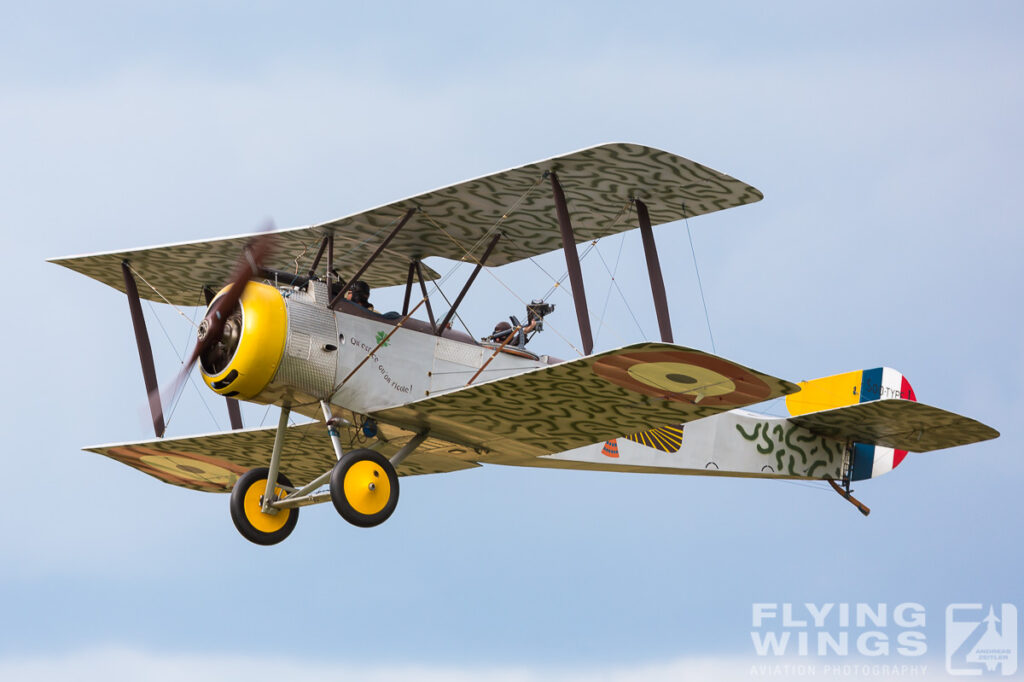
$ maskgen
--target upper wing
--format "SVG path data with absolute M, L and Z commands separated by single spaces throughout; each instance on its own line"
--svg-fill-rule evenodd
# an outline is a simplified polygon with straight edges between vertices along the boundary
M 419 210 L 363 277 L 373 287 L 405 283 L 410 260 L 433 256 L 464 260 L 471 251 L 478 257 L 488 236 L 496 227 L 503 235 L 488 260 L 488 265 L 502 265 L 562 247 L 552 191 L 546 175 L 554 170 L 565 192 L 577 241 L 584 242 L 637 227 L 631 199 L 642 199 L 648 208 L 653 226 L 761 200 L 761 192 L 745 183 L 684 158 L 656 149 L 634 144 L 618 143 L 596 146 L 442 188 L 325 223 L 272 233 L 275 249 L 265 266 L 299 274 L 311 264 L 323 235 L 334 233 L 337 269 L 346 277 L 362 264 L 409 208 Z M 125 260 L 172 303 L 195 306 L 202 286 L 220 286 L 252 234 L 237 237 L 56 259 L 52 261 L 124 291 L 120 263 Z M 159 300 L 147 287 L 139 287 L 142 297 Z
M 244 247 L 256 236 L 268 236 L 272 246 L 263 263 L 264 267 L 305 275 L 314 260 L 322 238 L 329 231 L 315 227 L 301 227 L 269 233 L 254 233 L 226 238 L 186 242 L 168 245 L 53 259 L 48 260 L 85 275 L 121 291 L 126 291 L 120 264 L 126 260 L 145 282 L 138 285 L 140 298 L 186 306 L 205 305 L 202 295 L 203 287 L 221 288 L 235 266 Z M 352 274 L 369 257 L 386 235 L 386 231 L 375 239 L 372 227 L 365 232 L 335 230 L 335 267 L 342 273 Z M 363 278 L 373 286 L 388 286 L 406 282 L 410 261 L 401 251 L 389 247 Z M 439 275 L 423 264 L 424 278 L 434 279 Z
M 276 426 L 170 439 L 163 439 L 89 447 L 85 450 L 105 455 L 173 485 L 209 492 L 229 492 L 238 477 L 251 468 L 268 465 L 274 442 Z M 288 428 L 283 445 L 280 469 L 294 485 L 301 486 L 328 470 L 335 462 L 334 452 L 323 423 L 313 422 Z M 475 453 L 465 448 L 429 438 L 396 468 L 400 476 L 454 471 L 478 466 L 473 460 Z M 381 431 L 384 439 L 366 440 L 356 428 L 341 428 L 344 451 L 366 446 L 390 457 L 414 435 L 385 425 Z
M 700 351 L 663 343 L 643 343 L 460 389 L 373 413 L 374 418 L 414 430 L 429 427 L 432 436 L 492 451 L 477 457 L 480 462 L 501 461 L 501 456 L 532 457 L 559 452 L 671 423 L 677 425 L 800 390 L 796 385 Z
M 830 438 L 884 446 L 911 452 L 924 452 L 978 442 L 998 437 L 997 431 L 975 420 L 918 402 L 901 399 L 884 399 L 792 417 L 788 419 L 814 432 Z

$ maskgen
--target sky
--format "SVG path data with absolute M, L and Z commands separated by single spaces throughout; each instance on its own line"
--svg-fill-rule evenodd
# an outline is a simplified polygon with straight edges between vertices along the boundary
M 758 656 L 751 637 L 755 604 L 919 604 L 927 611 L 927 653 L 873 657 L 874 664 L 927 665 L 918 677 L 943 678 L 944 616 L 953 603 L 1024 604 L 1020 511 L 1024 324 L 1017 313 L 1024 282 L 1018 214 L 1024 152 L 1023 7 L 1014 2 L 512 3 L 4 3 L 0 31 L 0 220 L 9 284 L 1 459 L 9 503 L 0 574 L 0 676 L 4 679 L 224 679 L 268 672 L 311 679 L 746 679 L 788 658 Z M 372 531 L 351 527 L 326 506 L 306 508 L 291 538 L 269 550 L 241 539 L 230 521 L 227 497 L 171 487 L 80 447 L 151 437 L 127 304 L 110 288 L 45 262 L 46 258 L 245 233 L 270 216 L 281 228 L 321 222 L 454 182 L 608 141 L 629 141 L 668 150 L 745 180 L 765 193 L 763 202 L 656 228 L 677 341 L 793 381 L 885 365 L 904 372 L 922 401 L 984 421 L 1003 433 L 996 441 L 910 457 L 897 471 L 855 487 L 873 513 L 867 519 L 824 486 L 790 482 L 492 468 L 403 480 L 398 511 Z M 583 263 L 599 351 L 657 336 L 639 234 L 603 239 Z M 461 310 L 475 336 L 488 333 L 500 308 L 519 314 L 505 283 L 528 301 L 550 287 L 541 270 L 565 272 L 559 253 L 483 275 Z M 146 305 L 159 376 L 173 378 L 193 329 L 173 308 Z M 167 430 L 178 436 L 227 428 L 221 400 L 188 385 Z M 571 339 L 577 334 L 569 296 L 557 293 L 550 325 Z M 572 347 L 548 331 L 532 343 L 536 350 L 573 358 Z M 794 659 L 827 677 L 824 666 L 863 660 L 854 655 Z M 246 425 L 276 424 L 276 414 L 246 406 Z M 400 307 L 400 291 L 377 291 L 377 308 Z M 884 679 L 886 670 L 847 669 L 845 679 Z M 468 272 L 458 269 L 447 286 L 455 290 Z

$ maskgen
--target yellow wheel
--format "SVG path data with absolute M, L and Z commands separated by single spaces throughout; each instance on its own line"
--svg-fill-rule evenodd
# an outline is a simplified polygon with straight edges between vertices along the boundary
M 347 453 L 335 466 L 330 479 L 330 490 L 333 503 L 340 515 L 355 526 L 370 527 L 378 525 L 389 518 L 397 505 L 399 492 L 398 478 L 394 468 L 388 460 L 377 452 L 364 448 Z
M 298 508 L 276 510 L 276 513 L 268 514 L 262 511 L 263 498 L 266 492 L 269 469 L 265 467 L 249 470 L 239 478 L 232 489 L 230 504 L 231 517 L 236 527 L 245 538 L 254 543 L 262 545 L 271 545 L 283 541 L 293 530 L 297 522 L 299 510 Z M 284 475 L 279 473 L 276 482 L 290 487 L 291 483 Z M 275 485 L 275 495 L 279 499 L 285 496 L 285 489 Z

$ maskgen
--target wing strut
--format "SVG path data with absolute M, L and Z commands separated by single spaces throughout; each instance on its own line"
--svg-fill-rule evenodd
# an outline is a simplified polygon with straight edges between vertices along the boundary
M 343 299 L 344 295 L 349 289 L 353 282 L 357 281 L 383 251 L 393 239 L 409 221 L 418 209 L 414 207 L 407 210 L 404 216 L 398 224 L 371 255 L 357 272 L 350 278 L 336 295 L 331 300 L 328 305 L 328 308 L 333 309 L 339 301 Z
M 457 308 L 460 304 L 489 256 L 500 239 L 502 235 L 499 231 L 494 237 L 478 261 L 476 266 L 448 312 L 445 316 L 440 324 L 435 329 L 436 335 L 440 336 L 450 323 L 456 312 Z
M 403 303 L 402 314 L 403 316 L 408 314 L 410 300 L 414 277 L 416 273 L 416 269 L 418 261 L 414 260 L 410 262 L 406 286 Z
M 244 426 L 242 421 L 239 403 L 235 398 L 225 396 L 231 427 L 234 430 L 240 430 Z
M 320 247 L 310 268 L 307 276 L 310 280 L 314 277 L 317 268 L 324 254 L 326 248 L 332 236 L 328 235 L 322 239 Z
M 334 260 L 334 236 L 333 232 L 328 235 L 328 261 L 325 279 L 328 287 L 328 291 L 330 291 L 332 286 L 332 279 L 335 275 Z
M 414 261 L 417 275 L 428 315 L 429 320 L 432 328 L 436 328 L 435 320 L 430 303 L 420 261 L 418 259 Z
M 158 438 L 163 437 L 165 430 L 165 425 L 157 382 L 151 346 L 135 280 L 127 261 L 122 261 L 122 271 L 136 339 L 144 381 L 148 396 L 155 434 Z
M 635 198 L 634 202 L 637 210 L 638 219 L 652 290 L 652 295 L 655 307 L 662 341 L 668 343 L 673 343 L 673 337 L 665 287 L 648 210 L 643 201 Z
M 573 232 L 565 196 L 555 172 L 549 172 L 556 206 L 556 210 L 567 267 L 585 355 L 590 355 L 593 349 L 593 341 L 578 252 Z

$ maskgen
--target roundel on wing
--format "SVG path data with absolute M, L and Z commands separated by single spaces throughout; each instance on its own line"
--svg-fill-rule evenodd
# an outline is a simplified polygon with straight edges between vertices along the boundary
M 749 370 L 721 358 L 696 351 L 641 351 L 604 357 L 594 363 L 593 370 L 597 375 L 624 388 L 649 396 L 675 401 L 722 407 L 746 405 L 768 398 L 772 390 L 763 380 Z

